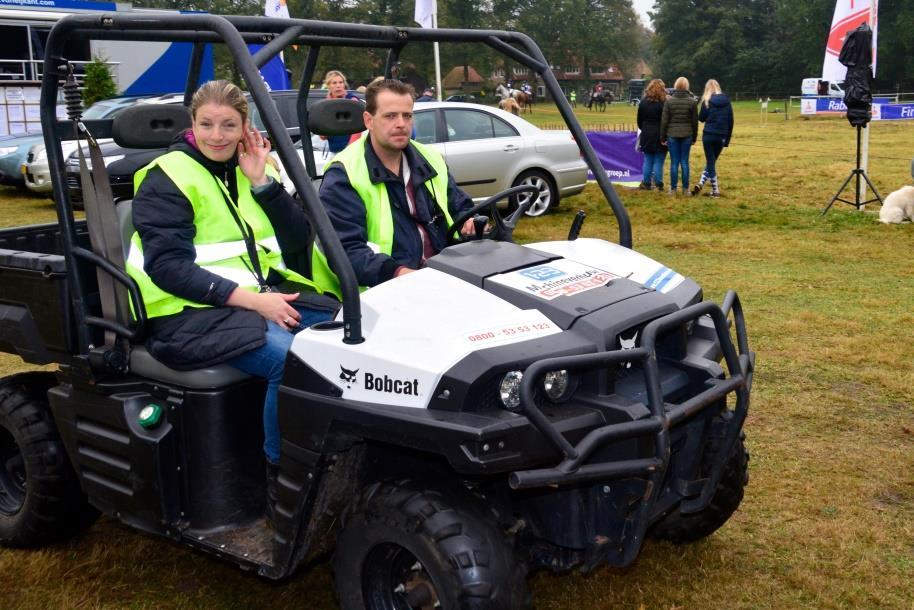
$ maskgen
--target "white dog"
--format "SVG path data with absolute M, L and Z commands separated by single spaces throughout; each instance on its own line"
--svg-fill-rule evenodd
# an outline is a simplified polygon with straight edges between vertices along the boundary
M 904 186 L 899 189 L 889 194 L 885 199 L 879 215 L 880 222 L 887 223 L 900 223 L 906 220 L 914 221 L 914 186 Z

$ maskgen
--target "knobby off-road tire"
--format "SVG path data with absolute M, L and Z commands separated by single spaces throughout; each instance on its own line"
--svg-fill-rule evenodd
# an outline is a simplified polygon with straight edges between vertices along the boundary
M 744 489 L 748 482 L 748 470 L 749 454 L 744 445 L 745 434 L 741 431 L 727 460 L 719 483 L 710 503 L 704 510 L 694 513 L 682 514 L 678 507 L 655 525 L 651 532 L 653 537 L 679 544 L 693 542 L 708 536 L 721 527 L 737 509 L 744 496 Z M 717 431 L 722 431 L 724 420 L 729 420 L 731 413 L 726 413 L 712 423 L 714 431 L 709 439 L 702 466 L 702 476 L 707 476 L 709 463 L 719 451 L 724 439 Z
M 402 481 L 395 483 L 375 484 L 368 488 L 346 521 L 337 543 L 334 565 L 337 592 L 342 610 L 433 609 L 439 601 L 441 609 L 506 610 L 526 607 L 526 574 L 523 565 L 517 561 L 512 547 L 495 521 L 473 498 L 459 492 L 433 490 L 416 482 Z
M 45 373 L 23 373 L 0 379 L 0 545 L 12 547 L 34 547 L 62 540 L 88 527 L 97 518 L 97 511 L 88 505 L 56 429 L 46 395 L 48 389 L 54 382 L 53 376 Z

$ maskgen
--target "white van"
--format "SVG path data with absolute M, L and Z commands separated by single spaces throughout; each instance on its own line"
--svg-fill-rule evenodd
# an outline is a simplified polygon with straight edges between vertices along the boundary
M 845 93 L 842 87 L 843 83 L 831 81 L 826 81 L 813 77 L 802 79 L 801 93 L 805 96 L 810 95 L 815 96 L 844 97 Z

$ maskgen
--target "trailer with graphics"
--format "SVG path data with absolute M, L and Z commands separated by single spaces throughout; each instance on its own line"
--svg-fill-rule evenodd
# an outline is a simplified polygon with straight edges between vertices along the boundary
M 260 417 L 265 384 L 226 366 L 177 372 L 154 360 L 143 346 L 145 314 L 137 287 L 123 271 L 123 237 L 130 235 L 129 202 L 119 202 L 115 216 L 75 220 L 63 177 L 64 165 L 55 134 L 73 133 L 73 121 L 42 114 L 54 184 L 58 223 L 0 230 L 0 348 L 36 365 L 57 364 L 57 370 L 20 373 L 0 380 L 0 543 L 35 548 L 87 528 L 99 510 L 129 525 L 219 557 L 271 579 L 284 579 L 314 556 L 333 550 L 338 599 L 343 608 L 516 608 L 528 605 L 525 578 L 530 571 L 631 565 L 648 536 L 686 543 L 710 535 L 727 521 L 743 499 L 748 457 L 743 438 L 754 366 L 740 300 L 731 290 L 719 304 L 706 300 L 697 282 L 633 250 L 628 214 L 601 167 L 538 46 L 519 32 L 381 27 L 313 21 L 195 15 L 146 17 L 112 14 L 62 18 L 48 38 L 41 103 L 50 107 L 68 70 L 64 41 L 94 38 L 191 42 L 195 49 L 187 77 L 187 102 L 199 79 L 202 45 L 224 43 L 233 56 L 342 287 L 342 308 L 335 320 L 315 325 L 295 336 L 278 399 L 282 442 L 275 521 L 267 528 Z M 434 42 L 484 44 L 539 73 L 592 170 L 618 224 L 618 243 L 581 235 L 580 215 L 565 240 L 516 245 L 511 234 L 523 216 L 523 205 L 503 219 L 493 198 L 453 221 L 455 227 L 485 211 L 492 219 L 476 218 L 477 236 L 444 249 L 424 268 L 360 293 L 351 267 L 311 184 L 315 167 L 304 167 L 256 68 L 291 43 L 310 48 L 301 82 L 310 84 L 321 48 L 337 44 L 385 50 L 389 75 L 405 45 Z M 166 126 L 179 123 L 178 106 L 136 110 L 129 125 L 107 121 L 83 123 L 92 136 L 155 141 Z M 327 129 L 320 116 L 345 123 L 348 100 L 330 100 L 338 106 L 299 105 L 301 130 Z M 269 41 L 253 58 L 244 44 Z

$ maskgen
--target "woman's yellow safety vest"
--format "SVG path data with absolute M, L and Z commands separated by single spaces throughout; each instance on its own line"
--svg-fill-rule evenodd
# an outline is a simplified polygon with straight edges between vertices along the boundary
M 251 262 L 241 230 L 227 207 L 231 197 L 227 187 L 200 163 L 181 151 L 172 151 L 158 158 L 134 174 L 135 193 L 151 168 L 160 167 L 192 205 L 196 232 L 193 242 L 196 254 L 194 262 L 208 271 L 237 283 L 240 287 L 256 292 L 260 287 Z M 280 246 L 268 217 L 252 195 L 250 183 L 240 168 L 235 167 L 238 192 L 237 213 L 252 230 L 262 275 L 266 279 L 271 269 L 290 281 L 311 286 L 321 292 L 314 282 L 285 267 Z M 164 291 L 155 284 L 145 271 L 142 243 L 138 233 L 133 232 L 125 269 L 137 283 L 141 292 L 148 317 L 153 318 L 177 313 L 188 307 L 202 308 L 210 305 L 185 299 Z M 278 181 L 279 177 L 275 169 L 267 164 L 267 174 Z
M 382 182 L 375 184 L 371 182 L 365 157 L 365 148 L 368 138 L 364 137 L 351 144 L 332 159 L 328 166 L 338 163 L 343 166 L 350 184 L 359 196 L 366 209 L 366 228 L 368 244 L 372 250 L 389 256 L 392 251 L 394 236 L 393 218 L 386 184 Z M 411 140 L 410 145 L 432 166 L 437 175 L 424 183 L 434 200 L 438 193 L 443 194 L 444 201 L 437 201 L 449 227 L 452 222 L 447 202 L 448 170 L 443 157 L 435 150 Z M 338 277 L 331 270 L 319 242 L 316 242 L 312 254 L 312 274 L 315 283 L 325 291 L 342 298 Z M 360 290 L 365 290 L 367 286 L 360 286 Z

